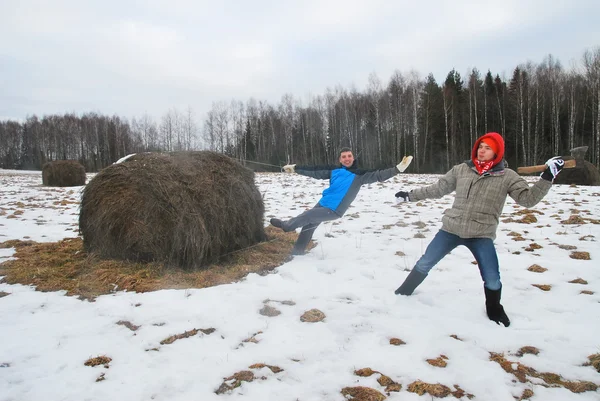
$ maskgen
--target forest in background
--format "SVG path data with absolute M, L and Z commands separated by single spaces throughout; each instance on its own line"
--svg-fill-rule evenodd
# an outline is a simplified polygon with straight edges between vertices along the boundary
M 31 116 L 22 121 L 0 121 L 0 168 L 40 170 L 46 162 L 56 160 L 79 160 L 89 172 L 98 171 L 127 154 L 151 151 L 211 150 L 227 154 L 255 168 L 268 170 L 288 163 L 307 164 L 336 164 L 339 148 L 351 146 L 362 168 L 392 167 L 405 155 L 414 155 L 411 173 L 443 173 L 453 165 L 468 158 L 474 139 L 487 132 L 494 131 L 503 135 L 506 143 L 506 158 L 510 167 L 538 164 L 555 155 L 568 155 L 571 147 L 590 146 L 585 158 L 596 166 L 600 165 L 600 47 L 584 52 L 579 65 L 566 69 L 551 54 L 538 64 L 531 62 L 516 66 L 509 78 L 473 69 L 465 76 L 452 69 L 441 84 L 430 73 L 424 80 L 415 72 L 404 74 L 397 71 L 384 83 L 374 74 L 369 75 L 368 86 L 363 92 L 338 86 L 308 100 L 305 105 L 291 94 L 285 94 L 277 105 L 252 98 L 246 101 L 215 102 L 199 124 L 191 107 L 184 112 L 173 109 L 165 113 L 158 122 L 148 115 L 129 119 L 96 113 Z

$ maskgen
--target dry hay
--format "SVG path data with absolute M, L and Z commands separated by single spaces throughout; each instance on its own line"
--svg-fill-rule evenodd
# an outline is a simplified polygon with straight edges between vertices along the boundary
M 234 373 L 232 376 L 224 378 L 223 382 L 215 392 L 218 395 L 227 393 L 241 386 L 243 382 L 252 382 L 256 379 L 265 380 L 268 378 L 264 376 L 255 376 L 254 372 L 248 370 L 244 370 Z M 279 373 L 285 370 L 277 366 L 273 365 L 269 365 L 262 363 L 257 363 L 249 366 L 249 369 L 261 369 L 267 367 L 275 374 Z
M 402 339 L 393 337 L 389 341 L 390 345 L 398 346 L 400 345 L 404 345 L 406 344 Z
M 539 349 L 533 346 L 523 346 L 525 347 L 521 347 L 517 352 L 516 355 L 520 357 L 526 354 L 538 355 L 540 351 L 539 350 Z
M 307 322 L 311 323 L 323 321 L 325 319 L 326 315 L 321 311 L 317 309 L 312 309 L 303 313 L 303 315 L 299 319 L 303 322 Z
M 85 252 L 81 238 L 68 238 L 54 243 L 37 243 L 30 241 L 10 240 L 0 244 L 0 248 L 13 246 L 16 250 L 15 259 L 0 263 L 0 276 L 4 276 L 3 281 L 12 284 L 34 285 L 38 291 L 55 291 L 64 290 L 68 296 L 77 295 L 83 299 L 93 299 L 98 296 L 116 291 L 144 292 L 165 289 L 203 288 L 238 281 L 250 273 L 265 274 L 289 260 L 289 254 L 297 237 L 297 233 L 286 233 L 272 227 L 267 227 L 266 232 L 270 240 L 236 253 L 226 260 L 207 269 L 186 272 L 178 268 L 170 268 L 158 263 L 142 263 L 112 260 L 104 260 Z
M 587 362 L 583 365 L 586 366 L 593 366 L 600 374 L 600 353 L 598 354 L 593 354 L 589 356 L 588 357 L 589 362 Z
M 444 355 L 440 355 L 438 358 L 432 359 L 426 359 L 426 362 L 435 367 L 446 368 L 447 364 L 446 360 L 448 360 L 448 357 Z
M 81 186 L 85 185 L 86 179 L 85 169 L 83 165 L 77 161 L 73 160 L 57 160 L 45 164 L 42 169 L 42 180 L 44 186 L 60 187 Z
M 203 267 L 234 251 L 246 248 L 266 239 L 263 222 L 264 208 L 262 197 L 254 182 L 254 173 L 227 156 L 213 152 L 176 152 L 165 154 L 151 153 L 137 154 L 122 163 L 112 165 L 104 169 L 86 186 L 82 197 L 79 224 L 86 251 L 96 253 L 102 257 L 142 262 L 155 261 L 188 269 Z
M 357 401 L 382 401 L 386 398 L 383 394 L 376 390 L 368 387 L 360 386 L 354 387 L 346 387 L 341 390 L 341 394 L 348 400 Z
M 589 252 L 579 251 L 574 251 L 576 252 L 572 252 L 569 256 L 570 258 L 580 260 L 591 260 Z
M 548 270 L 549 269 L 540 266 L 536 264 L 534 264 L 527 268 L 528 271 L 539 273 L 542 273 Z
M 599 388 L 595 383 L 587 381 L 569 381 L 564 379 L 558 374 L 547 372 L 540 372 L 519 362 L 513 362 L 507 359 L 501 354 L 491 352 L 489 360 L 499 364 L 505 372 L 514 375 L 517 380 L 522 383 L 529 383 L 541 385 L 547 387 L 563 387 L 574 393 L 579 393 L 589 391 L 595 391 Z M 543 384 L 536 381 L 532 381 L 531 378 L 544 380 Z
M 551 285 L 547 284 L 530 284 L 533 286 L 538 288 L 543 291 L 550 291 L 552 287 Z
M 100 356 L 88 359 L 84 364 L 85 366 L 89 366 L 93 367 L 95 366 L 102 365 L 107 368 L 109 367 L 109 364 L 112 360 L 112 358 L 102 355 L 104 356 Z
M 560 184 L 592 186 L 600 186 L 600 171 L 595 165 L 587 161 L 583 161 L 583 166 L 569 169 L 562 169 L 555 179 L 553 184 Z M 575 159 L 571 156 L 564 156 L 563 160 L 570 160 Z

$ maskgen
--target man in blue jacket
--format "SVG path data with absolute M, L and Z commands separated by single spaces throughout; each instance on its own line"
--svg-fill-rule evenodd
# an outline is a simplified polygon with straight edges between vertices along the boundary
M 287 232 L 303 227 L 291 254 L 298 255 L 303 254 L 313 235 L 315 229 L 323 222 L 341 218 L 357 195 L 362 185 L 377 182 L 382 182 L 404 171 L 412 161 L 412 156 L 405 156 L 397 166 L 387 169 L 370 171 L 357 169 L 355 160 L 351 149 L 342 147 L 339 158 L 340 166 L 298 166 L 292 164 L 282 167 L 285 173 L 296 173 L 318 179 L 330 179 L 330 186 L 323 191 L 323 196 L 314 207 L 289 220 L 283 221 L 274 217 L 269 222 L 274 226 L 282 229 Z

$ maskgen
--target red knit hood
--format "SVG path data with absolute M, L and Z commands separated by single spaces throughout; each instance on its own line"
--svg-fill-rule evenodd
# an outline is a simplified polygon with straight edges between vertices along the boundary
M 493 161 L 493 167 L 499 163 L 503 160 L 505 149 L 504 141 L 501 135 L 495 132 L 489 132 L 476 140 L 472 150 L 472 154 L 471 158 L 474 163 L 477 161 L 477 151 L 479 146 L 482 141 L 486 139 L 490 139 L 496 142 L 498 145 L 499 152 L 496 154 L 496 158 Z

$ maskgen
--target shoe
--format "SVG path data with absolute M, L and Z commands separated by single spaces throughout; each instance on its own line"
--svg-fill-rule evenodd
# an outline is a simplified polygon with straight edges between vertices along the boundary
M 271 218 L 270 220 L 270 224 L 277 228 L 283 229 L 283 221 L 279 219 L 275 218 Z

